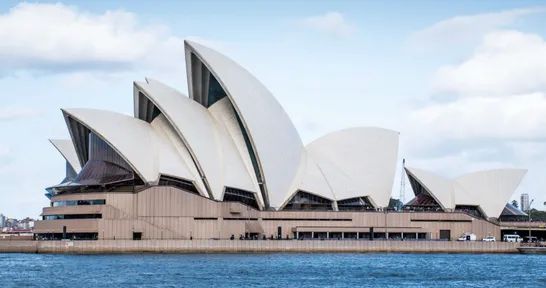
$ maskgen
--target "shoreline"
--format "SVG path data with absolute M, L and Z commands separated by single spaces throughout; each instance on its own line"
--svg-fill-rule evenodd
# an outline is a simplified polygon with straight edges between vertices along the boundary
M 0 241 L 0 253 L 64 254 L 164 254 L 219 253 L 424 253 L 439 254 L 443 253 L 488 254 L 510 254 L 519 253 L 517 249 L 521 243 L 491 242 L 426 241 L 361 241 L 355 240 L 329 241 L 307 240 L 248 240 L 244 241 L 238 240 L 143 240 L 136 241 L 130 240 L 65 241 L 34 241 L 15 240 L 11 241 Z

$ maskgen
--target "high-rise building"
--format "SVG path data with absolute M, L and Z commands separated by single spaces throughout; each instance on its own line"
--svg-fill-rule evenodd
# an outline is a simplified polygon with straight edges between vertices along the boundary
M 0 214 L 0 228 L 3 228 L 5 225 L 6 217 L 2 214 Z
M 529 195 L 527 193 L 523 193 L 522 195 L 521 193 L 520 203 L 521 207 L 520 207 L 522 211 L 526 211 L 529 210 Z

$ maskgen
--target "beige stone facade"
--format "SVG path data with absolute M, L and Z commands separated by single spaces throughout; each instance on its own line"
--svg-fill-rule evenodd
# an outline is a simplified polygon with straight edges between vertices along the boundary
M 51 201 L 88 200 L 105 200 L 105 205 L 48 207 L 43 209 L 42 216 L 59 215 L 74 215 L 89 214 L 100 215 L 100 219 L 69 219 L 36 221 L 35 226 L 35 234 L 62 233 L 65 225 L 67 233 L 98 233 L 98 240 L 133 239 L 135 233 L 141 233 L 141 240 L 198 239 L 229 239 L 233 234 L 236 238 L 247 233 L 252 233 L 261 239 L 265 234 L 268 238 L 272 235 L 277 236 L 280 227 L 282 237 L 329 238 L 368 238 L 371 228 L 378 237 L 383 237 L 385 232 L 392 238 L 411 238 L 434 239 L 444 238 L 449 232 L 449 238 L 455 239 L 465 232 L 472 232 L 480 239 L 489 235 L 501 238 L 501 230 L 499 226 L 488 221 L 474 218 L 464 213 L 428 212 L 359 212 L 309 211 L 259 211 L 237 202 L 218 202 L 172 187 L 154 186 L 137 193 L 128 192 L 63 194 L 52 197 Z

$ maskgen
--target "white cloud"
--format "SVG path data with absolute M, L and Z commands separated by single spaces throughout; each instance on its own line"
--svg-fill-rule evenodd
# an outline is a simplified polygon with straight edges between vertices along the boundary
M 108 11 L 103 14 L 95 14 L 81 11 L 74 7 L 58 4 L 40 4 L 22 3 L 5 14 L 0 14 L 0 38 L 3 42 L 0 46 L 0 72 L 9 73 L 20 70 L 43 71 L 54 71 L 104 70 L 113 71 L 126 70 L 141 66 L 172 63 L 174 56 L 183 57 L 182 40 L 170 35 L 165 27 L 157 26 L 140 27 L 137 17 L 131 13 L 123 11 Z
M 546 87 L 546 43 L 539 35 L 522 33 L 517 31 L 497 31 L 487 35 L 469 59 L 458 65 L 447 66 L 439 70 L 433 79 L 432 87 L 435 92 L 452 92 L 476 95 L 498 97 L 502 95 L 510 95 L 518 93 L 528 93 Z
M 433 48 L 444 45 L 471 43 L 480 39 L 485 34 L 494 30 L 512 25 L 521 17 L 527 15 L 546 12 L 546 9 L 540 8 L 532 9 L 517 9 L 498 12 L 473 15 L 468 15 L 458 16 L 438 22 L 422 30 L 415 32 L 410 39 L 411 43 L 419 47 L 429 48 Z
M 486 35 L 481 43 L 470 57 L 458 65 L 451 65 L 440 68 L 432 79 L 433 93 L 448 93 L 454 96 L 454 102 L 432 103 L 411 113 L 410 122 L 412 127 L 419 127 L 431 137 L 462 140 L 478 137 L 485 138 L 531 140 L 539 138 L 546 138 L 546 62 L 546 43 L 539 35 L 522 33 L 517 31 L 496 31 Z
M 491 31 L 485 34 L 476 48 L 465 60 L 456 65 L 449 65 L 439 68 L 431 80 L 433 98 L 447 95 L 450 101 L 432 101 L 411 111 L 406 119 L 406 133 L 410 135 L 405 145 L 410 158 L 410 165 L 439 172 L 444 175 L 455 176 L 476 170 L 505 167 L 529 168 L 529 171 L 517 193 L 530 193 L 534 198 L 546 200 L 542 195 L 536 194 L 536 186 L 545 185 L 541 172 L 546 160 L 546 134 L 546 47 L 546 42 L 538 35 L 508 30 L 510 31 Z
M 19 107 L 13 106 L 8 106 L 10 107 L 0 108 L 0 121 L 6 121 L 18 118 L 31 117 L 37 116 L 41 114 L 42 111 L 40 109 L 32 108 Z
M 325 32 L 341 37 L 346 37 L 350 35 L 355 32 L 356 28 L 352 25 L 348 23 L 343 14 L 336 12 L 328 12 L 324 14 L 308 17 L 300 20 L 301 25 L 305 26 L 305 27 Z
M 546 137 L 546 98 L 544 93 L 534 93 L 500 98 L 470 97 L 464 97 L 454 102 L 433 104 L 414 111 L 409 118 L 412 128 L 416 134 L 420 134 L 424 137 L 432 137 L 436 138 L 462 140 L 474 138 L 486 138 L 531 140 L 540 137 Z

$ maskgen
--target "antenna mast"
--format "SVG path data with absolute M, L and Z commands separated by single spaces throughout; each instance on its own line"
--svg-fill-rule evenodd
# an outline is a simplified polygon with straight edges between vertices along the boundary
M 400 190 L 398 206 L 398 210 L 401 211 L 403 206 L 405 202 L 405 178 L 406 174 L 405 169 L 405 159 L 403 159 L 402 164 L 401 179 L 400 186 Z

